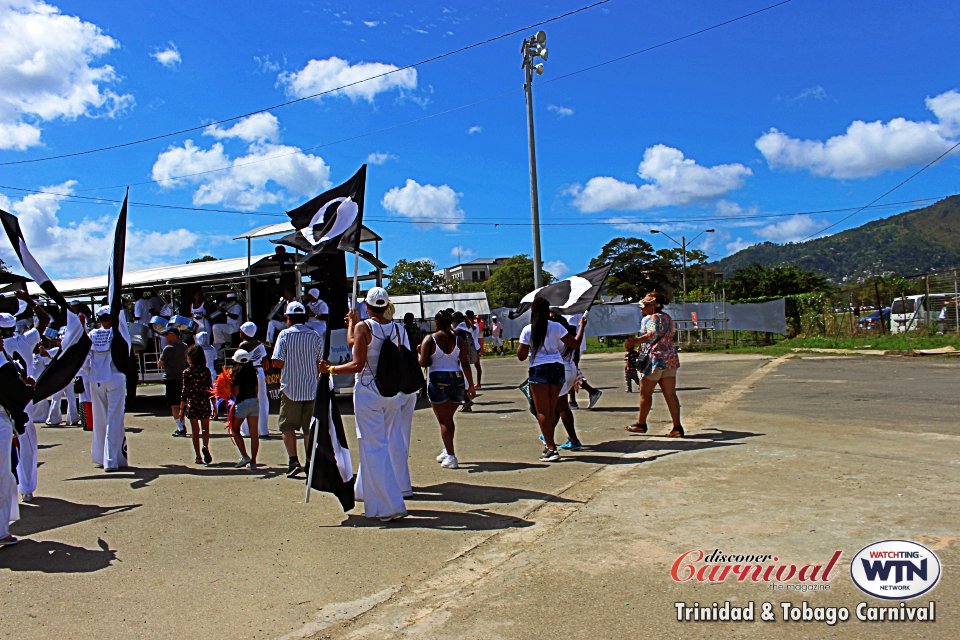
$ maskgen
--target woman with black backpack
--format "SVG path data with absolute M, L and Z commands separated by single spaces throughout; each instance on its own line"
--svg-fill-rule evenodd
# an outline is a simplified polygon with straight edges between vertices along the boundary
M 405 517 L 404 490 L 399 481 L 396 466 L 408 464 L 406 458 L 399 460 L 398 449 L 403 437 L 403 429 L 412 425 L 400 425 L 403 418 L 402 406 L 406 398 L 400 387 L 402 350 L 410 351 L 406 330 L 386 317 L 390 302 L 388 292 L 381 287 L 373 287 L 368 291 L 365 301 L 370 319 L 359 322 L 356 312 L 349 313 L 348 337 L 352 338 L 352 362 L 332 366 L 328 361 L 321 361 L 320 366 L 332 375 L 341 374 L 355 374 L 354 399 L 354 414 L 357 427 L 360 461 L 355 488 L 355 499 L 365 501 L 365 516 L 387 522 Z M 381 363 L 382 352 L 385 361 Z

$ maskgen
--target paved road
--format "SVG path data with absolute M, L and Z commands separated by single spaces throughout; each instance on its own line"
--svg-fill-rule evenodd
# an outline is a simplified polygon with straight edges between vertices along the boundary
M 458 420 L 459 470 L 443 470 L 433 460 L 440 442 L 430 410 L 417 411 L 410 459 L 417 496 L 408 502 L 411 518 L 386 527 L 340 511 L 334 499 L 318 494 L 304 506 L 302 484 L 283 478 L 284 455 L 279 441 L 268 442 L 260 458 L 268 467 L 257 474 L 232 469 L 233 448 L 223 436 L 213 442 L 214 467 L 196 467 L 189 443 L 168 437 L 173 422 L 142 411 L 127 415 L 133 472 L 107 475 L 89 465 L 89 436 L 74 428 L 41 429 L 41 482 L 36 505 L 25 506 L 14 531 L 28 540 L 0 553 L 1 601 L 17 604 L 14 618 L 4 609 L 4 627 L 14 637 L 241 637 L 616 638 L 641 634 L 665 637 L 957 637 L 958 527 L 955 515 L 960 477 L 957 383 L 960 365 L 936 359 L 686 355 L 679 386 L 690 437 L 681 441 L 625 434 L 621 426 L 633 420 L 637 396 L 623 393 L 621 361 L 613 355 L 586 356 L 582 368 L 606 392 L 597 409 L 576 413 L 586 451 L 549 466 L 537 462 L 536 428 L 515 388 L 524 370 L 512 360 L 488 361 L 477 411 Z M 886 537 L 919 540 L 937 551 L 946 568 L 943 580 L 928 596 L 939 604 L 934 624 L 704 623 L 677 623 L 674 602 L 765 600 L 853 607 L 864 599 L 848 578 L 849 557 L 863 546 Z M 826 593 L 784 595 L 753 584 L 691 585 L 671 581 L 668 570 L 679 553 L 696 548 L 737 553 L 771 552 L 800 563 L 824 560 L 839 548 L 847 559 Z M 651 433 L 667 431 L 666 407 L 656 401 Z

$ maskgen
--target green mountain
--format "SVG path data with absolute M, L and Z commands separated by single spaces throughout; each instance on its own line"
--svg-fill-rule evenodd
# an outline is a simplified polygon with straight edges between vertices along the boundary
M 924 208 L 913 210 L 875 221 L 833 235 L 804 242 L 779 245 L 768 241 L 747 248 L 710 265 L 723 270 L 728 276 L 738 269 L 756 263 L 768 266 L 787 264 L 822 273 L 836 282 L 861 276 L 892 272 L 906 276 L 924 273 L 940 269 L 960 267 L 960 195 L 955 195 Z

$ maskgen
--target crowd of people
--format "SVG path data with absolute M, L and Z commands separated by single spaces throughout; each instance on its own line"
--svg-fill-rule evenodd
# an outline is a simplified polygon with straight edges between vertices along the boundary
M 428 373 L 424 389 L 438 424 L 442 447 L 435 460 L 445 469 L 459 468 L 455 439 L 457 410 L 468 411 L 482 384 L 484 338 L 494 353 L 503 351 L 502 325 L 492 316 L 489 332 L 473 311 L 442 310 L 433 318 L 433 332 L 424 330 L 410 313 L 396 323 L 388 291 L 375 286 L 345 319 L 351 360 L 335 364 L 325 359 L 324 344 L 329 308 L 314 288 L 306 292 L 303 303 L 283 293 L 282 329 L 268 320 L 271 347 L 257 339 L 258 325 L 243 321 L 241 305 L 228 302 L 220 318 L 210 312 L 201 291 L 194 295 L 191 310 L 199 330 L 187 341 L 172 321 L 162 333 L 159 360 L 165 400 L 176 426 L 174 437 L 190 437 L 196 465 L 211 465 L 210 424 L 226 400 L 228 428 L 240 457 L 234 467 L 257 469 L 260 439 L 269 437 L 265 369 L 280 370 L 279 428 L 287 457 L 287 476 L 296 479 L 310 463 L 309 447 L 302 465 L 298 448 L 310 431 L 320 373 L 354 375 L 353 397 L 360 463 L 355 480 L 355 499 L 363 501 L 365 515 L 386 522 L 407 516 L 404 499 L 413 494 L 408 462 L 413 416 L 420 388 L 386 391 L 380 376 L 380 361 L 406 351 Z M 0 544 L 13 544 L 7 525 L 17 517 L 18 500 L 31 501 L 37 486 L 37 439 L 34 420 L 58 425 L 62 420 L 61 400 L 67 400 L 67 422 L 74 425 L 81 420 L 75 385 L 70 385 L 36 408 L 29 392 L 43 366 L 56 356 L 60 334 L 48 328 L 51 317 L 26 294 L 19 294 L 35 318 L 33 327 L 18 332 L 17 318 L 0 312 L 0 452 L 11 451 L 14 456 L 0 455 Z M 538 296 L 532 303 L 530 323 L 521 330 L 516 356 L 528 364 L 529 394 L 543 445 L 540 461 L 558 462 L 561 450 L 576 451 L 583 447 L 575 426 L 576 391 L 587 390 L 592 408 L 603 392 L 588 385 L 578 365 L 587 319 L 582 314 L 575 325 L 551 310 L 547 299 Z M 97 325 L 88 332 L 92 346 L 79 375 L 79 401 L 90 403 L 92 416 L 91 462 L 108 473 L 129 467 L 124 421 L 126 370 L 116 356 L 111 309 L 103 305 L 93 314 Z M 625 373 L 628 392 L 635 382 L 641 391 L 638 420 L 625 428 L 632 433 L 645 433 L 654 389 L 660 386 L 674 425 L 668 436 L 684 436 L 675 384 L 679 360 L 673 341 L 673 321 L 663 311 L 667 297 L 654 291 L 642 300 L 644 316 L 638 336 L 626 340 Z M 164 311 L 151 296 L 145 296 L 133 307 L 136 320 Z M 237 346 L 219 373 L 215 363 L 224 356 L 219 348 Z M 560 422 L 568 439 L 559 445 L 554 437 Z

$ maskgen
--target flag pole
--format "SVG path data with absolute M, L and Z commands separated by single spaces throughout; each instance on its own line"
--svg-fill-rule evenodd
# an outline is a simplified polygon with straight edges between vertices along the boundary
M 309 503 L 317 455 L 317 430 L 319 427 L 319 420 L 315 419 L 311 421 L 310 437 L 311 451 L 310 461 L 306 483 L 306 489 L 304 502 Z M 319 394 L 320 385 L 327 385 L 325 388 L 328 398 L 327 409 L 327 427 L 329 430 L 332 417 L 332 411 L 330 405 L 335 400 L 330 393 L 330 374 L 327 372 L 320 375 L 318 386 L 318 396 Z M 322 354 L 324 360 L 329 359 L 330 347 L 331 325 L 329 317 L 325 327 L 324 340 Z
M 358 304 L 357 300 L 358 296 L 358 280 L 359 264 L 360 258 L 359 253 L 355 253 L 355 258 L 353 282 L 352 295 L 353 297 L 351 306 L 351 310 L 354 310 L 358 308 Z

